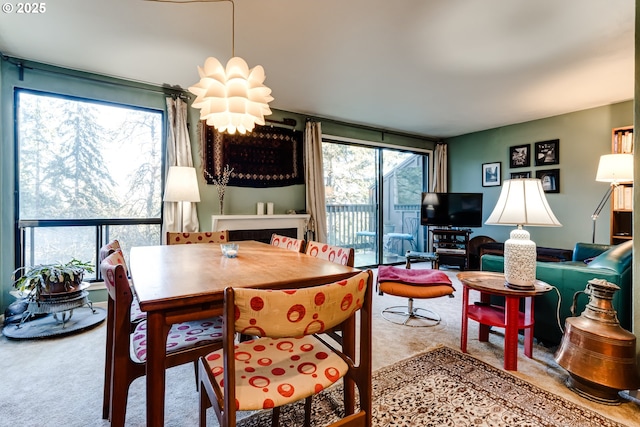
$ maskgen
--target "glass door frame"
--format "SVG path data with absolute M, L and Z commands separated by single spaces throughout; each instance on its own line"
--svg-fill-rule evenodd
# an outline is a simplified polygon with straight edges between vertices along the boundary
M 377 149 L 376 154 L 376 178 L 377 182 L 376 187 L 376 204 L 375 208 L 377 228 L 375 248 L 376 246 L 378 264 L 370 265 L 360 265 L 359 268 L 370 267 L 374 267 L 385 264 L 384 255 L 384 215 L 382 210 L 384 205 L 383 199 L 384 195 L 383 180 L 384 177 L 383 150 L 392 150 L 422 155 L 426 158 L 423 164 L 423 182 L 422 187 L 423 191 L 427 191 L 431 182 L 433 182 L 433 149 L 425 149 L 407 146 L 396 145 L 382 142 L 372 141 L 322 134 L 322 143 L 334 143 L 357 146 L 366 148 Z M 418 240 L 422 240 L 425 250 L 427 249 L 428 241 L 428 231 L 418 223 Z M 397 264 L 404 263 L 404 260 L 388 263 L 386 264 Z

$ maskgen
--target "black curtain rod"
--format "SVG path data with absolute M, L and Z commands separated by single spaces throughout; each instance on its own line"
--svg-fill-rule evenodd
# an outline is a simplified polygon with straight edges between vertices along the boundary
M 410 138 L 415 139 L 426 140 L 437 143 L 443 142 L 442 138 L 408 133 L 404 132 L 389 130 L 381 128 L 376 128 L 371 126 L 339 121 L 334 119 L 330 119 L 317 116 L 306 117 L 306 121 L 329 122 L 339 125 L 349 127 L 356 128 L 373 132 L 380 133 L 384 139 L 385 134 Z
M 72 77 L 92 82 L 121 87 L 127 87 L 145 91 L 180 97 L 189 99 L 189 93 L 178 86 L 175 87 L 167 85 L 158 86 L 153 84 L 140 82 L 136 84 L 132 81 L 116 77 L 108 76 L 104 76 L 104 78 L 92 77 L 84 74 L 91 74 L 100 75 L 93 73 L 84 71 L 69 69 L 55 65 L 45 64 L 19 58 L 7 56 L 0 51 L 0 59 L 1 59 L 17 67 L 20 71 L 20 80 L 23 80 L 24 69 L 37 70 L 49 73 Z M 113 79 L 120 80 L 117 82 L 109 81 L 106 79 Z M 25 65 L 26 61 L 29 65 Z
M 281 124 L 282 125 L 296 127 L 297 123 L 298 122 L 294 119 L 290 118 L 282 118 L 284 119 L 280 121 L 272 119 L 265 119 L 265 123 L 277 124 Z

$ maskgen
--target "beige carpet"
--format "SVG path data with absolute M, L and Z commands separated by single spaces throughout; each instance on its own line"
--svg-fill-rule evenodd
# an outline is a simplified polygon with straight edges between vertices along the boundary
M 105 324 L 83 333 L 62 338 L 34 341 L 12 341 L 0 336 L 0 427 L 20 425 L 49 427 L 60 426 L 81 427 L 92 426 L 107 427 L 109 423 L 101 419 Z M 460 349 L 461 287 L 455 276 L 456 270 L 447 271 L 457 289 L 455 298 L 444 298 L 416 302 L 420 306 L 434 309 L 443 316 L 443 323 L 433 328 L 412 328 L 395 325 L 381 318 L 380 311 L 386 306 L 404 304 L 406 300 L 394 297 L 374 295 L 374 371 L 409 357 L 443 345 L 455 349 Z M 553 349 L 536 346 L 532 359 L 525 358 L 520 347 L 517 371 L 509 374 L 627 426 L 640 426 L 640 406 L 628 402 L 618 406 L 608 406 L 590 402 L 567 389 L 564 384 L 567 373 L 553 361 Z M 168 370 L 167 378 L 166 425 L 176 427 L 197 425 L 198 400 L 192 364 Z M 502 352 L 503 336 L 498 332 L 491 332 L 489 344 L 477 341 L 477 323 L 470 322 L 468 351 L 470 355 L 502 370 Z M 145 406 L 144 377 L 132 383 L 127 410 L 127 427 L 145 426 Z M 210 412 L 208 426 L 216 426 L 215 415 Z M 427 267 L 428 263 L 416 264 L 414 268 Z

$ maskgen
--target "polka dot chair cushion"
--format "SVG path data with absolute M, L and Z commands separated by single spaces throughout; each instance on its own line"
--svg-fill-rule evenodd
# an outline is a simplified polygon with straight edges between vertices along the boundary
M 282 248 L 299 252 L 302 252 L 304 248 L 304 240 L 297 239 L 289 237 L 276 234 L 273 234 L 270 241 L 271 245 Z
M 101 263 L 103 260 L 116 251 L 121 251 L 121 247 L 118 240 L 115 240 L 101 247 L 99 254 L 99 262 Z M 141 310 L 138 302 L 134 294 L 133 300 L 131 306 L 130 319 L 131 323 L 136 323 L 146 319 L 146 313 Z M 121 258 L 119 258 L 126 271 L 127 270 L 126 263 L 121 254 Z M 107 285 L 106 281 L 104 285 Z
M 235 348 L 236 406 L 237 410 L 253 410 L 268 409 L 311 396 L 332 385 L 346 374 L 348 367 L 344 361 L 317 339 L 312 336 L 305 336 L 300 338 L 280 339 L 265 338 L 239 343 Z M 222 349 L 206 356 L 207 363 L 221 390 L 224 390 L 223 377 L 224 370 Z
M 117 249 L 103 260 L 101 264 L 113 266 L 122 265 L 126 272 L 126 264 L 121 250 Z M 117 296 L 116 281 L 114 275 L 113 270 L 106 270 L 106 274 L 104 276 L 104 281 L 107 291 L 112 299 L 116 300 Z
M 168 334 L 166 348 L 168 354 L 186 349 L 208 344 L 219 342 L 222 338 L 222 321 L 220 317 L 198 321 L 186 322 L 175 324 L 172 326 Z M 131 335 L 132 352 L 136 362 L 141 363 L 145 363 L 147 358 L 146 338 L 147 322 L 143 321 L 138 324 L 135 330 Z
M 306 253 L 309 255 L 343 265 L 348 265 L 351 257 L 352 249 L 347 249 L 313 241 L 308 241 L 306 249 Z
M 189 233 L 167 232 L 167 245 L 178 244 L 210 243 L 224 243 L 228 241 L 228 231 L 207 232 L 195 232 Z
M 315 394 L 334 383 L 346 374 L 348 367 L 340 357 L 311 334 L 321 333 L 341 323 L 363 306 L 369 273 L 363 272 L 348 279 L 321 286 L 287 290 L 268 290 L 236 288 L 225 296 L 225 304 L 233 303 L 235 314 L 234 332 L 261 337 L 254 340 L 236 344 L 234 350 L 236 393 L 236 406 L 238 410 L 253 410 L 277 407 Z M 224 349 L 206 355 L 207 366 L 224 394 Z

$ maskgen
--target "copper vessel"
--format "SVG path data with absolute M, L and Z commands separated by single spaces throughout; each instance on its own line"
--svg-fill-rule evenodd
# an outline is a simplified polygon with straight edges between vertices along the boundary
M 636 364 L 636 337 L 621 327 L 612 304 L 613 295 L 621 288 L 603 279 L 593 279 L 588 282 L 586 289 L 574 294 L 571 312 L 574 316 L 578 296 L 582 293 L 589 295 L 589 301 L 581 316 L 566 318 L 565 329 L 560 346 L 555 356 L 556 361 L 570 373 L 566 383 L 569 388 L 586 398 L 605 404 L 620 404 L 619 391 L 640 388 L 640 378 Z

